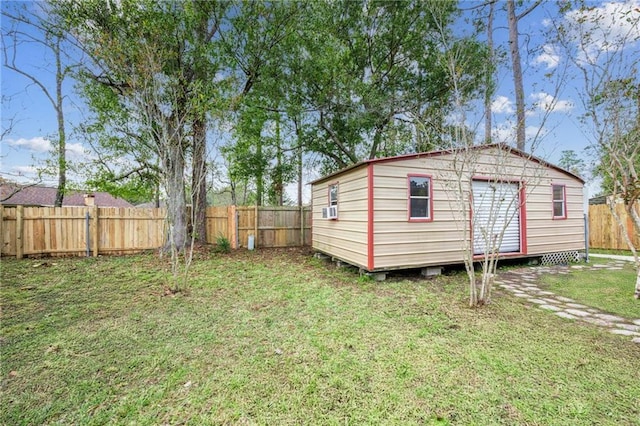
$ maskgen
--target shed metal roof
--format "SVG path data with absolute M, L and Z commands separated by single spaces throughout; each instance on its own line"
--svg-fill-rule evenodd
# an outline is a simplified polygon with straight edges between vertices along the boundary
M 462 151 L 465 149 L 480 150 L 484 150 L 496 148 L 504 149 L 516 155 L 550 168 L 557 170 L 570 176 L 578 180 L 583 184 L 586 182 L 581 177 L 575 174 L 538 157 L 512 147 L 506 144 L 487 144 L 483 145 L 475 145 L 469 148 L 458 148 L 418 153 L 408 154 L 391 157 L 378 158 L 374 159 L 364 160 L 322 177 L 310 182 L 311 185 L 331 179 L 346 172 L 371 164 L 386 162 L 391 162 L 424 157 L 432 157 L 451 154 Z

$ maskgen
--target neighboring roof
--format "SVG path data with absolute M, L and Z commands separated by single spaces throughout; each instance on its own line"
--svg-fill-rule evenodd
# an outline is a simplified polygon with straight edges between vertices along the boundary
M 402 155 L 398 156 L 366 160 L 359 162 L 335 172 L 312 181 L 310 184 L 318 183 L 332 178 L 343 173 L 369 164 L 398 161 L 408 159 L 439 156 L 451 154 L 465 149 L 463 147 L 458 149 L 452 149 Z M 505 144 L 487 144 L 483 145 L 476 145 L 470 148 L 474 150 L 483 150 L 497 148 L 505 149 L 513 154 L 524 158 L 550 168 L 557 170 L 570 176 L 578 180 L 583 184 L 586 182 L 580 177 L 562 168 L 537 157 L 514 148 Z
M 0 200 L 10 195 L 12 196 L 4 201 L 0 202 L 3 205 L 47 206 L 52 206 L 55 204 L 56 188 L 40 186 L 25 186 L 21 188 L 19 185 L 11 184 L 2 184 L 0 187 Z M 101 207 L 133 207 L 133 205 L 123 199 L 117 198 L 105 192 L 77 192 L 73 191 L 65 195 L 63 199 L 63 206 L 86 206 L 85 201 L 85 195 L 94 195 L 94 205 Z

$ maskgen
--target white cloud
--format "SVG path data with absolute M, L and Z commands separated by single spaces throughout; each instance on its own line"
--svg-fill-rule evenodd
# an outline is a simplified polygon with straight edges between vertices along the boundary
M 598 7 L 586 8 L 582 10 L 576 9 L 565 14 L 565 19 L 571 35 L 583 48 L 579 59 L 592 63 L 596 63 L 599 53 L 606 52 L 618 51 L 636 44 L 640 39 L 640 0 L 628 0 L 630 1 L 618 2 L 614 1 L 603 3 Z
M 42 137 L 33 137 L 35 138 L 27 139 L 21 138 L 16 140 L 12 139 L 8 139 L 6 143 L 10 146 L 16 148 L 24 148 L 31 151 L 39 153 L 47 152 L 52 149 L 52 145 L 50 141 Z
M 497 96 L 495 100 L 491 103 L 491 112 L 499 114 L 509 114 L 514 112 L 513 104 L 509 98 L 504 96 Z
M 78 157 L 82 157 L 86 156 L 86 151 L 83 145 L 79 143 L 67 143 L 66 146 L 66 152 L 73 155 Z
M 534 65 L 540 65 L 542 64 L 546 65 L 546 69 L 552 69 L 558 66 L 560 60 L 560 56 L 556 47 L 549 44 L 543 45 L 543 52 L 534 59 L 533 62 Z
M 546 112 L 567 112 L 573 109 L 574 106 L 572 102 L 565 100 L 559 100 L 555 98 L 551 95 L 547 93 L 543 92 L 539 92 L 531 95 L 530 97 L 534 100 L 534 104 L 539 111 Z
M 508 120 L 497 125 L 492 131 L 493 142 L 500 143 L 515 144 L 516 138 L 516 129 L 515 122 Z M 538 140 L 546 135 L 549 132 L 543 127 L 529 125 L 525 129 L 525 137 L 527 141 Z
M 19 176 L 30 176 L 37 175 L 38 172 L 36 168 L 32 166 L 22 166 L 19 165 L 11 167 L 11 172 Z
M 16 139 L 8 139 L 5 143 L 9 146 L 18 149 L 25 149 L 34 153 L 39 154 L 51 152 L 55 149 L 50 140 L 46 139 L 43 137 L 34 137 L 29 139 L 22 138 Z M 88 154 L 84 146 L 80 143 L 66 143 L 66 150 L 67 154 L 75 158 L 84 158 L 88 156 Z
M 527 140 L 527 141 L 531 141 L 535 139 L 538 140 L 546 135 L 547 135 L 548 132 L 546 128 L 537 126 L 526 126 L 525 131 L 525 136 Z

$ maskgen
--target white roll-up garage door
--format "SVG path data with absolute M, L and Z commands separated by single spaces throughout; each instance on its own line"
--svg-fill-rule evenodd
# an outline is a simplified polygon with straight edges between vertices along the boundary
M 472 181 L 473 197 L 473 211 L 472 220 L 474 243 L 474 254 L 482 254 L 486 251 L 490 251 L 495 247 L 499 247 L 499 253 L 520 252 L 520 244 L 519 189 L 519 184 L 484 181 Z M 502 241 L 499 240 L 504 229 Z

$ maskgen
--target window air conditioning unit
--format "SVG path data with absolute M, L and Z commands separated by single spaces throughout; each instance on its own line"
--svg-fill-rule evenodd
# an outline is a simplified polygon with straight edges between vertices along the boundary
M 338 217 L 338 213 L 337 206 L 330 206 L 328 207 L 324 207 L 322 210 L 322 217 L 325 219 L 337 219 Z

